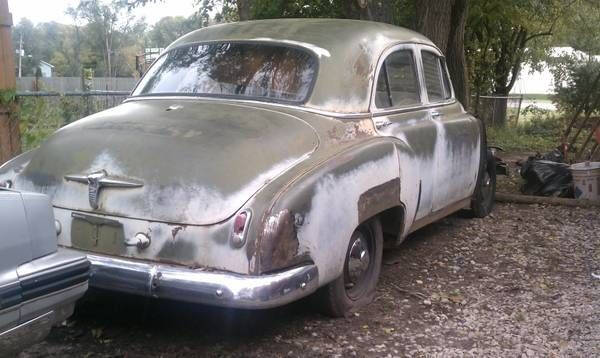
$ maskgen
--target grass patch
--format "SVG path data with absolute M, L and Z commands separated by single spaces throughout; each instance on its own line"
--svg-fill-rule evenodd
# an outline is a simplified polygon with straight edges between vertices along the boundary
M 514 152 L 515 151 L 519 152 L 523 151 L 534 152 L 545 152 L 554 148 L 558 145 L 560 140 L 557 138 L 549 138 L 545 136 L 525 133 L 518 128 L 522 126 L 509 126 L 505 127 L 487 127 L 488 144 L 499 146 L 508 151 Z
M 503 127 L 498 127 L 488 126 L 487 131 L 488 141 L 490 144 L 499 146 L 508 151 L 529 151 L 546 152 L 553 149 L 560 144 L 564 126 L 563 119 L 554 112 L 537 108 L 528 108 L 521 114 L 528 119 L 517 124 L 509 124 Z

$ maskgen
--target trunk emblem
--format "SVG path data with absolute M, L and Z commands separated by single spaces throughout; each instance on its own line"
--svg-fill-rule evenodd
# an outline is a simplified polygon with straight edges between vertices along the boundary
M 72 181 L 88 184 L 88 197 L 90 205 L 94 210 L 98 208 L 100 192 L 102 188 L 106 187 L 119 188 L 135 188 L 143 186 L 143 182 L 138 180 L 133 179 L 110 176 L 108 174 L 104 169 L 87 175 L 66 175 L 64 178 L 68 181 Z

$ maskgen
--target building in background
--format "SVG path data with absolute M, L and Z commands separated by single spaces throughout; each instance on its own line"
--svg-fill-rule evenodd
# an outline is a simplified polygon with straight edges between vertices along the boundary
M 41 77 L 47 78 L 52 77 L 52 73 L 54 66 L 51 64 L 47 62 L 40 60 L 38 67 L 39 67 L 41 73 Z

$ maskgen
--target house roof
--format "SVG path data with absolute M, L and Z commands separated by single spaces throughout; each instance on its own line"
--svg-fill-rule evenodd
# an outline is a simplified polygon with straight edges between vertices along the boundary
M 54 68 L 55 66 L 49 63 L 42 60 L 39 61 L 40 65 L 50 66 L 48 67 Z

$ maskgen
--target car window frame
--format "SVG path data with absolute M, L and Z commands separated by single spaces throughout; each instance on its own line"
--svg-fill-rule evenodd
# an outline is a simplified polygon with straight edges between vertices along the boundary
M 141 76 L 132 90 L 128 98 L 137 99 L 146 97 L 150 98 L 155 97 L 182 97 L 205 98 L 229 99 L 240 100 L 247 100 L 266 103 L 271 103 L 296 106 L 302 106 L 309 102 L 312 97 L 314 89 L 316 85 L 320 71 L 320 57 L 313 49 L 299 45 L 278 41 L 252 40 L 207 40 L 205 41 L 196 41 L 175 46 L 167 49 L 156 58 L 148 68 L 143 76 Z M 299 101 L 285 100 L 266 97 L 246 96 L 240 95 L 200 93 L 181 93 L 177 92 L 171 93 L 157 93 L 133 95 L 140 85 L 146 74 L 157 62 L 158 60 L 172 51 L 186 47 L 201 45 L 209 45 L 217 43 L 245 44 L 274 46 L 290 48 L 302 51 L 311 56 L 315 61 L 314 74 L 305 97 Z
M 421 73 L 423 85 L 423 89 L 427 97 L 427 104 L 432 105 L 442 105 L 452 103 L 456 101 L 452 82 L 448 70 L 445 58 L 438 50 L 430 46 L 420 45 L 418 50 L 421 67 Z M 425 78 L 422 55 L 423 52 L 428 52 L 434 55 L 437 59 L 438 66 L 440 73 L 440 84 L 445 97 L 440 100 L 436 101 L 430 101 Z M 444 80 L 447 80 L 449 93 L 445 93 L 447 92 Z
M 391 112 L 394 111 L 401 111 L 414 108 L 420 108 L 425 104 L 423 94 L 424 96 L 423 85 L 419 71 L 419 57 L 417 57 L 416 48 L 416 44 L 410 43 L 402 43 L 390 47 L 383 52 L 379 58 L 376 70 L 373 77 L 372 90 L 369 108 L 369 112 L 378 114 Z M 384 67 L 385 62 L 388 58 L 390 56 L 394 53 L 405 50 L 403 51 L 409 50 L 413 58 L 415 74 L 417 82 L 420 102 L 413 104 L 401 106 L 393 106 L 393 102 L 391 107 L 380 108 L 376 106 L 377 84 L 380 73 Z M 389 92 L 389 74 L 387 77 L 388 87 Z
M 452 82 L 449 76 L 448 79 L 451 93 L 451 97 L 445 101 L 437 102 L 430 102 L 428 97 L 424 80 L 421 55 L 421 50 L 427 50 L 432 52 L 443 59 L 443 63 L 446 68 L 446 76 L 448 73 L 445 58 L 437 47 L 427 44 L 415 42 L 401 42 L 393 45 L 389 47 L 380 54 L 374 76 L 370 83 L 371 87 L 371 91 L 369 107 L 369 112 L 372 117 L 377 117 L 390 115 L 431 108 L 453 104 L 457 102 Z M 420 87 L 420 91 L 421 103 L 413 106 L 401 107 L 377 108 L 375 104 L 376 89 L 377 79 L 383 63 L 389 54 L 390 54 L 400 49 L 412 49 L 417 69 L 417 76 Z

